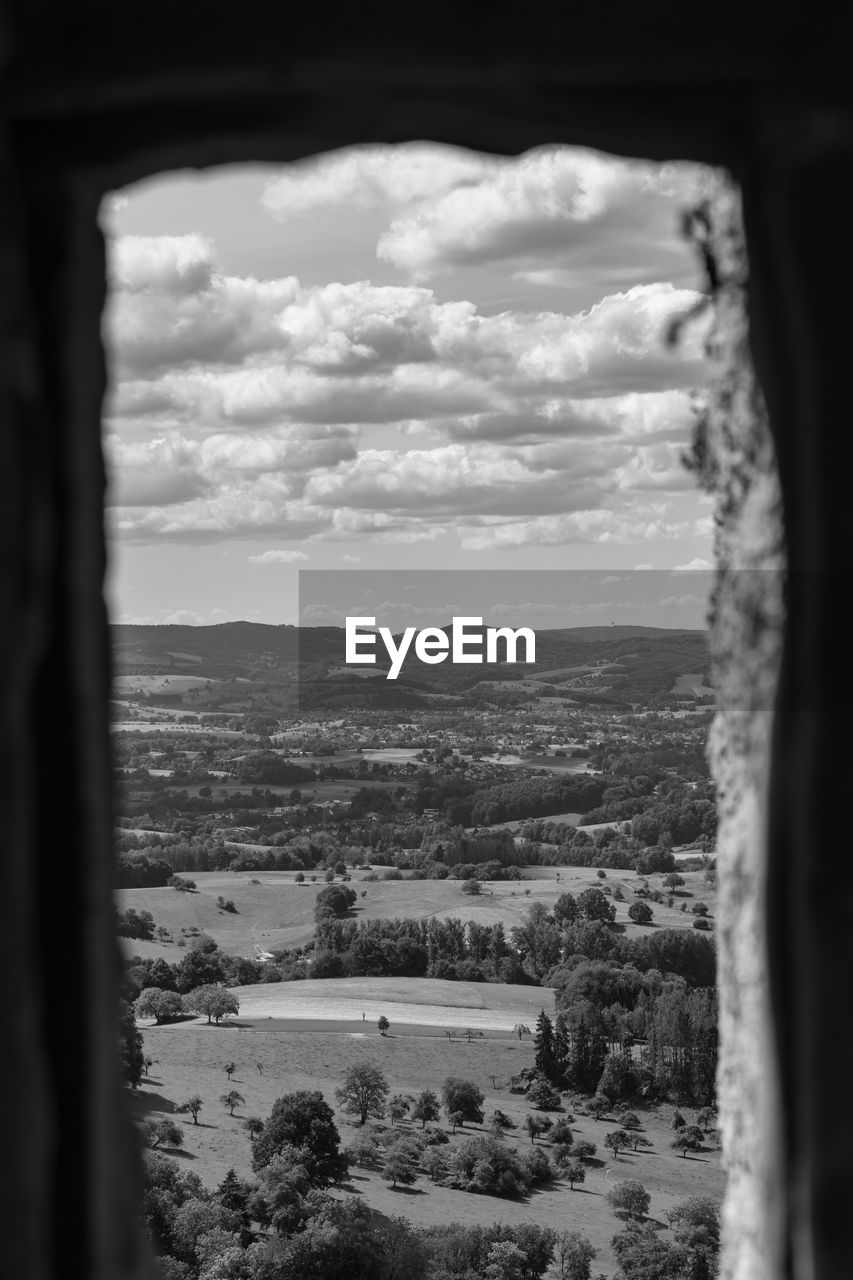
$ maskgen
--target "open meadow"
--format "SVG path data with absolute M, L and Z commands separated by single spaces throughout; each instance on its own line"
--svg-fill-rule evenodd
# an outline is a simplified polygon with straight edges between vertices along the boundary
M 567 867 L 525 867 L 522 881 L 488 881 L 478 895 L 465 894 L 459 880 L 367 880 L 368 870 L 352 870 L 350 885 L 359 894 L 351 918 L 364 921 L 382 918 L 456 918 L 488 925 L 502 923 L 507 933 L 522 922 L 531 904 L 540 903 L 550 910 L 562 892 L 577 894 L 590 887 L 621 889 L 624 901 L 614 900 L 617 925 L 630 937 L 652 929 L 692 927 L 691 904 L 701 901 L 707 904 L 712 917 L 716 915 L 716 890 L 704 884 L 701 872 L 683 872 L 685 883 L 669 908 L 665 903 L 651 903 L 655 918 L 650 926 L 638 925 L 627 916 L 639 878 L 633 871 L 608 871 L 602 880 L 593 868 Z M 325 884 L 321 874 L 315 883 L 297 884 L 295 872 L 225 871 L 191 874 L 198 890 L 189 894 L 166 887 L 127 889 L 116 894 L 120 909 L 148 910 L 157 925 L 170 930 L 171 942 L 125 940 L 127 953 L 148 957 L 162 956 L 172 963 L 181 957 L 177 942 L 184 927 L 205 930 L 227 953 L 252 958 L 256 942 L 268 950 L 305 945 L 313 936 L 315 898 Z M 218 896 L 233 901 L 236 911 L 226 911 L 217 905 Z M 662 875 L 647 877 L 651 888 L 662 888 Z
M 553 1009 L 553 992 L 539 988 L 402 980 L 355 979 L 279 984 L 291 991 L 298 986 L 313 1003 L 315 1020 L 258 1015 L 257 988 L 237 988 L 241 1014 L 229 1024 L 216 1026 L 194 1019 L 158 1027 L 142 1022 L 145 1051 L 154 1061 L 131 1101 L 137 1120 L 168 1116 L 190 1094 L 200 1094 L 204 1104 L 196 1126 L 188 1115 L 178 1115 L 185 1147 L 168 1152 L 210 1186 L 218 1184 L 232 1166 L 240 1176 L 251 1172 L 251 1142 L 243 1126 L 246 1116 L 266 1117 L 279 1095 L 301 1089 L 319 1089 L 333 1108 L 344 1147 L 356 1136 L 359 1127 L 336 1106 L 335 1093 L 348 1067 L 364 1060 L 379 1066 L 394 1093 L 415 1095 L 427 1087 L 439 1094 L 446 1076 L 473 1080 L 485 1094 L 484 1125 L 468 1124 L 453 1136 L 444 1115 L 439 1123 L 451 1140 L 445 1152 L 474 1134 L 487 1132 L 489 1115 L 498 1107 L 518 1125 L 503 1140 L 523 1151 L 531 1143 L 523 1124 L 531 1109 L 524 1096 L 509 1092 L 510 1078 L 534 1063 L 532 1039 L 486 1028 L 482 1038 L 447 1037 L 445 1028 L 472 1024 L 479 1000 L 492 1000 L 495 1013 L 534 1022 L 534 1006 Z M 709 1142 L 686 1159 L 670 1149 L 672 1106 L 665 1105 L 638 1112 L 650 1148 L 641 1153 L 624 1152 L 615 1158 L 604 1146 L 605 1137 L 616 1125 L 615 1116 L 593 1119 L 564 1096 L 564 1110 L 550 1115 L 572 1114 L 575 1141 L 586 1139 L 596 1144 L 597 1154 L 588 1164 L 586 1182 L 573 1191 L 559 1179 L 521 1199 L 501 1198 L 438 1187 L 422 1175 L 413 1187 L 392 1189 L 377 1171 L 356 1167 L 336 1196 L 356 1196 L 387 1215 L 401 1214 L 416 1224 L 528 1222 L 582 1232 L 597 1250 L 594 1272 L 612 1276 L 617 1268 L 608 1243 L 621 1226 L 605 1198 L 614 1181 L 640 1179 L 651 1196 L 650 1215 L 669 1239 L 666 1212 L 691 1193 L 720 1197 L 723 1183 L 718 1149 Z M 243 1099 L 231 1117 L 220 1099 L 232 1087 Z M 391 1019 L 390 1034 L 379 1036 L 375 1020 L 377 1009 Z M 388 1012 L 409 996 L 408 1023 Z M 229 1083 L 223 1068 L 229 1060 L 237 1066 Z M 279 983 L 265 989 L 274 1001 Z M 362 1023 L 360 1006 L 373 1020 Z

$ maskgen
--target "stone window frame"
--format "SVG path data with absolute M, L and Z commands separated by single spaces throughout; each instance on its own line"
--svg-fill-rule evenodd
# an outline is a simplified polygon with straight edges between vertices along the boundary
M 101 406 L 107 375 L 99 333 L 106 288 L 104 247 L 96 216 L 103 193 L 170 169 L 247 161 L 288 161 L 359 142 L 433 139 L 503 155 L 558 141 L 646 159 L 687 159 L 728 168 L 740 186 L 750 274 L 722 295 L 732 326 L 713 441 L 721 519 L 714 650 L 726 696 L 713 743 L 723 802 L 720 859 L 724 915 L 721 937 L 723 1135 L 728 1174 L 723 1275 L 741 1280 L 829 1280 L 850 1265 L 848 1121 L 834 1112 L 853 1073 L 853 1042 L 837 1025 L 851 988 L 846 928 L 823 893 L 829 867 L 836 903 L 850 901 L 842 815 L 826 811 L 847 791 L 846 753 L 830 746 L 833 728 L 849 733 L 847 699 L 831 676 L 847 659 L 836 611 L 849 571 L 853 509 L 846 492 L 853 446 L 838 428 L 846 408 L 845 343 L 830 319 L 832 302 L 850 269 L 838 256 L 853 212 L 853 115 L 845 86 L 845 28 L 779 24 L 768 42 L 760 5 L 744 0 L 735 39 L 723 23 L 707 25 L 701 48 L 666 13 L 634 6 L 579 17 L 571 49 L 546 10 L 531 11 L 520 29 L 514 7 L 436 4 L 414 40 L 388 3 L 330 24 L 329 13 L 271 14 L 259 0 L 245 0 L 237 32 L 232 6 L 210 0 L 201 38 L 188 12 L 153 0 L 116 17 L 102 0 L 72 11 L 45 0 L 25 16 L 4 5 L 0 62 L 4 71 L 0 144 L 0 408 L 4 422 L 0 509 L 4 523 L 2 776 L 9 925 L 0 938 L 8 1040 L 0 1068 L 16 1109 L 6 1132 L 7 1164 L 18 1173 L 3 1204 L 7 1262 L 19 1277 L 58 1277 L 73 1258 L 93 1280 L 149 1275 L 151 1263 L 137 1227 L 138 1158 L 115 1067 L 114 1024 L 119 968 L 110 903 L 112 837 L 108 713 L 110 657 L 105 606 Z M 780 493 L 765 485 L 771 449 L 784 500 L 787 576 L 781 600 Z M 747 342 L 760 378 L 773 433 L 744 361 Z

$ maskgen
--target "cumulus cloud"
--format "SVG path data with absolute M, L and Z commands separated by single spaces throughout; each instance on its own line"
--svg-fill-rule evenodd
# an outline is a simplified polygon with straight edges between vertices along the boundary
M 261 564 L 286 564 L 307 561 L 308 557 L 305 553 L 298 550 L 274 549 L 255 555 L 248 556 L 250 562 Z
M 432 198 L 445 192 L 472 184 L 500 167 L 500 161 L 460 149 L 431 143 L 418 143 L 405 146 L 369 145 L 350 148 L 292 164 L 268 183 L 261 200 L 268 211 L 281 218 L 313 211 L 326 206 L 355 205 L 362 208 L 383 208 L 390 202 L 406 204 Z
M 695 169 L 686 165 L 654 166 L 550 147 L 511 161 L 420 143 L 407 148 L 362 147 L 283 169 L 264 191 L 264 206 L 278 217 L 308 213 L 331 204 L 386 211 L 390 222 L 377 251 L 412 282 L 392 285 L 361 279 L 316 286 L 290 276 L 265 281 L 226 273 L 210 240 L 201 235 L 120 237 L 110 245 L 111 294 L 104 325 L 114 380 L 105 406 L 111 529 L 132 541 L 211 541 L 230 538 L 376 540 L 399 544 L 446 539 L 452 531 L 468 550 L 675 538 L 698 529 L 672 512 L 693 483 L 679 462 L 706 373 L 702 324 L 689 327 L 676 351 L 662 341 L 670 321 L 697 301 L 672 224 L 680 201 L 695 193 Z M 520 279 L 555 290 L 583 279 L 593 303 L 571 315 L 554 308 L 483 313 L 469 300 L 446 300 L 424 282 L 451 268 L 499 262 Z M 273 549 L 249 558 L 256 563 L 296 563 L 299 554 Z
M 711 561 L 701 557 L 696 557 L 687 563 L 675 566 L 673 572 L 709 571 L 713 569 L 713 565 Z
M 654 165 L 611 157 L 584 150 L 559 147 L 534 150 L 514 161 L 483 168 L 481 174 L 441 192 L 400 215 L 378 241 L 377 256 L 421 280 L 462 265 L 502 262 L 515 266 L 517 274 L 539 283 L 562 285 L 595 276 L 601 283 L 669 279 L 685 275 L 685 257 L 679 250 L 676 227 L 679 206 L 695 200 L 698 174 L 694 165 L 681 164 Z

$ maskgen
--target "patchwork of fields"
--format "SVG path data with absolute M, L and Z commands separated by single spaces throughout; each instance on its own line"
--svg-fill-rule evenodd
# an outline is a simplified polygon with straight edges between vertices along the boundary
M 506 931 L 522 923 L 531 904 L 539 902 L 550 911 L 562 892 L 578 893 L 589 887 L 621 886 L 625 901 L 615 901 L 617 923 L 629 937 L 656 927 L 689 927 L 693 921 L 688 909 L 693 902 L 705 901 L 713 917 L 716 912 L 716 891 L 703 883 L 701 872 L 685 872 L 683 892 L 693 896 L 675 898 L 673 907 L 653 903 L 654 919 L 652 926 L 637 925 L 627 915 L 639 877 L 631 871 L 609 871 L 602 881 L 593 869 L 573 867 L 533 867 L 525 869 L 523 881 L 485 881 L 480 896 L 465 895 L 459 880 L 367 880 L 368 871 L 351 871 L 351 886 L 358 894 L 353 918 L 359 920 L 386 918 L 468 918 L 484 925 L 502 923 Z M 269 950 L 303 945 L 313 938 L 315 898 L 325 882 L 297 884 L 294 872 L 224 872 L 192 873 L 198 892 L 182 893 L 166 887 L 122 890 L 116 895 L 120 909 L 146 910 L 177 939 L 183 927 L 196 927 L 210 934 L 225 952 L 251 958 L 256 941 Z M 175 942 L 125 940 L 130 954 L 178 960 L 180 953 Z M 227 912 L 216 906 L 219 895 L 234 902 L 236 913 Z M 658 888 L 662 878 L 656 874 L 648 882 Z
M 300 1089 L 319 1089 L 334 1108 L 334 1092 L 350 1064 L 366 1060 L 380 1066 L 394 1093 L 415 1094 L 428 1087 L 438 1092 L 449 1074 L 473 1080 L 484 1091 L 486 1120 L 498 1106 L 519 1126 L 505 1140 L 523 1150 L 530 1146 L 523 1122 L 531 1110 L 523 1096 L 509 1093 L 509 1078 L 534 1063 L 532 1040 L 489 1030 L 482 1038 L 448 1040 L 442 1029 L 456 1020 L 469 1026 L 481 1000 L 492 1002 L 487 1012 L 532 1022 L 539 1007 L 553 1009 L 553 993 L 540 988 L 403 980 L 354 979 L 282 984 L 309 993 L 319 1018 L 325 1009 L 327 1020 L 309 1023 L 267 1017 L 256 1020 L 255 988 L 237 988 L 242 1010 L 234 1025 L 210 1026 L 198 1019 L 161 1027 L 143 1025 L 146 1052 L 156 1061 L 132 1101 L 138 1119 L 166 1116 L 191 1093 L 199 1093 L 205 1102 L 196 1127 L 188 1116 L 178 1116 L 186 1144 L 178 1158 L 208 1185 L 218 1184 L 232 1166 L 241 1176 L 251 1173 L 251 1146 L 242 1122 L 248 1115 L 267 1116 L 280 1094 Z M 668 1238 L 666 1211 L 690 1194 L 721 1195 L 723 1183 L 719 1151 L 711 1144 L 685 1159 L 670 1149 L 672 1106 L 642 1110 L 640 1117 L 650 1149 L 613 1156 L 602 1145 L 616 1118 L 596 1119 L 575 1110 L 573 1128 L 576 1140 L 589 1139 L 598 1148 L 583 1185 L 573 1190 L 559 1180 L 523 1199 L 510 1200 L 437 1187 L 422 1176 L 413 1188 L 392 1190 L 377 1172 L 356 1168 L 337 1196 L 362 1196 L 365 1203 L 387 1214 L 403 1214 L 415 1224 L 529 1222 L 582 1232 L 597 1249 L 593 1272 L 611 1276 L 617 1268 L 608 1243 L 620 1226 L 605 1197 L 615 1181 L 638 1177 L 651 1195 L 650 1215 Z M 370 1016 L 380 1007 L 391 1020 L 391 1034 L 381 1038 L 374 1025 L 361 1023 L 361 1005 Z M 355 1137 L 359 1127 L 338 1109 L 335 1116 L 344 1146 Z M 221 1102 L 221 1094 L 233 1086 L 245 1099 L 232 1118 Z M 470 1125 L 450 1139 L 451 1148 L 470 1135 L 487 1131 L 487 1125 Z M 393 1004 L 406 1005 L 411 1024 L 388 1013 Z M 229 1085 L 223 1066 L 230 1060 L 237 1066 Z M 351 1018 L 338 1021 L 343 1004 Z

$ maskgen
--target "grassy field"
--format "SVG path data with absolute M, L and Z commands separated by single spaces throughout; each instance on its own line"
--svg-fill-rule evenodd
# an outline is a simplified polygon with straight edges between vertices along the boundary
M 578 893 L 589 887 L 620 886 L 626 900 L 615 903 L 617 922 L 629 937 L 657 927 L 692 927 L 691 903 L 704 900 L 713 916 L 716 909 L 716 892 L 703 884 L 701 872 L 684 872 L 685 888 L 693 897 L 676 897 L 674 907 L 653 903 L 654 925 L 638 926 L 627 915 L 638 877 L 633 872 L 609 871 L 602 881 L 591 868 L 535 867 L 525 869 L 523 881 L 487 881 L 480 896 L 464 895 L 459 880 L 366 881 L 367 871 L 352 871 L 351 887 L 359 894 L 354 913 L 355 919 L 399 918 L 468 918 L 484 924 L 502 923 L 507 931 L 523 922 L 528 907 L 536 901 L 551 909 L 562 892 Z M 293 872 L 224 872 L 192 873 L 199 890 L 185 894 L 166 887 L 123 890 L 117 894 L 119 908 L 150 911 L 156 924 L 166 927 L 177 940 L 183 927 L 194 926 L 212 935 L 226 953 L 250 957 L 256 941 L 268 949 L 303 945 L 313 937 L 315 897 L 325 882 L 297 884 Z M 126 940 L 130 954 L 161 956 L 174 963 L 182 954 L 175 941 L 163 943 Z M 236 913 L 226 912 L 217 907 L 217 896 L 234 901 Z M 661 875 L 649 877 L 652 887 L 661 887 Z M 688 911 L 679 910 L 683 901 Z
M 532 1041 L 490 1031 L 470 1044 L 463 1039 L 448 1040 L 438 1026 L 431 1026 L 429 1006 L 423 1002 L 414 1009 L 422 1021 L 417 1025 L 394 1024 L 386 1038 L 361 1021 L 310 1023 L 269 1019 L 254 1021 L 241 1014 L 235 1025 L 216 1027 L 194 1020 L 162 1027 L 143 1026 L 146 1052 L 156 1061 L 131 1102 L 137 1119 L 167 1115 L 190 1094 L 199 1093 L 205 1102 L 196 1127 L 188 1116 L 179 1116 L 186 1147 L 175 1157 L 210 1186 L 217 1184 L 231 1166 L 245 1176 L 251 1169 L 251 1147 L 242 1125 L 247 1115 L 268 1116 L 276 1097 L 296 1089 L 320 1089 L 332 1107 L 335 1093 L 349 1064 L 365 1060 L 379 1064 L 393 1091 L 412 1095 L 427 1087 L 439 1092 L 448 1074 L 475 1080 L 485 1095 L 485 1118 L 498 1106 L 520 1126 L 506 1140 L 524 1150 L 530 1142 L 522 1126 L 529 1109 L 523 1097 L 509 1093 L 508 1079 L 533 1062 Z M 393 1190 L 376 1172 L 354 1169 L 349 1183 L 335 1194 L 360 1196 L 368 1205 L 388 1214 L 401 1214 L 418 1224 L 529 1222 L 582 1232 L 598 1250 L 593 1269 L 611 1276 L 617 1268 L 608 1243 L 620 1226 L 605 1198 L 610 1185 L 623 1178 L 638 1178 L 651 1194 L 650 1216 L 665 1227 L 667 1208 L 690 1194 L 722 1195 L 723 1178 L 717 1149 L 707 1149 L 685 1159 L 669 1149 L 672 1108 L 665 1106 L 639 1115 L 652 1148 L 644 1154 L 621 1154 L 616 1160 L 602 1145 L 614 1119 L 597 1121 L 575 1111 L 574 1136 L 594 1141 L 600 1154 L 590 1165 L 584 1186 L 573 1191 L 559 1181 L 523 1200 L 507 1200 L 437 1187 L 422 1177 L 413 1188 Z M 552 994 L 529 988 L 497 988 L 493 998 L 513 1012 Z M 328 993 L 329 1014 L 338 1006 L 339 982 L 291 984 Z M 221 1095 L 233 1086 L 245 1099 L 231 1118 L 220 1101 Z M 354 1137 L 358 1126 L 337 1110 L 336 1119 L 344 1146 Z M 485 1128 L 470 1125 L 450 1140 L 453 1145 Z M 223 1067 L 231 1059 L 238 1067 L 229 1085 Z M 443 984 L 460 988 L 458 999 L 471 999 L 467 984 Z M 353 980 L 352 991 L 366 1001 L 361 980 Z M 442 1005 L 439 1016 L 446 1021 L 451 1008 Z M 459 1007 L 466 1019 L 473 1010 L 465 1003 Z M 249 988 L 237 990 L 242 1002 Z
M 180 893 L 170 888 L 133 888 L 117 893 L 119 908 L 150 911 L 156 925 L 164 925 L 177 941 L 183 927 L 194 925 L 208 933 L 231 955 L 252 956 L 255 941 L 269 949 L 306 945 L 314 935 L 314 901 L 325 882 L 296 884 L 296 872 L 196 872 L 190 877 L 198 884 L 196 893 Z M 524 881 L 487 881 L 478 897 L 462 892 L 461 881 L 366 881 L 367 871 L 352 872 L 351 886 L 358 894 L 353 918 L 360 920 L 430 918 L 473 920 L 481 924 L 502 924 L 506 931 L 524 922 L 526 910 L 536 901 L 551 909 L 562 892 L 581 893 L 585 888 L 620 885 L 626 901 L 616 902 L 616 920 L 629 936 L 645 932 L 649 925 L 634 924 L 627 914 L 639 876 L 633 872 L 609 872 L 603 881 L 588 867 L 525 867 Z M 689 909 L 693 901 L 705 901 L 713 916 L 716 910 L 716 892 L 702 883 L 702 872 L 684 872 L 684 890 L 693 897 L 677 897 L 671 909 L 663 902 L 652 904 L 655 919 L 650 928 L 686 928 L 694 924 Z M 133 955 L 162 956 L 171 961 L 179 959 L 177 943 L 127 941 Z M 233 901 L 237 913 L 221 910 L 215 901 L 220 896 Z M 660 887 L 662 876 L 651 876 L 648 883 Z M 679 910 L 683 901 L 689 910 Z
M 518 1023 L 532 1025 L 541 1009 L 553 1017 L 555 1013 L 554 992 L 549 988 L 483 983 L 466 983 L 424 978 L 350 978 L 249 985 L 234 989 L 240 1001 L 241 1018 L 255 1021 L 261 1019 L 334 1020 L 353 1024 L 359 1034 L 364 1028 L 363 1015 L 372 1030 L 379 1016 L 384 1014 L 394 1027 L 431 1026 L 442 1030 L 471 1028 L 508 1033 Z

